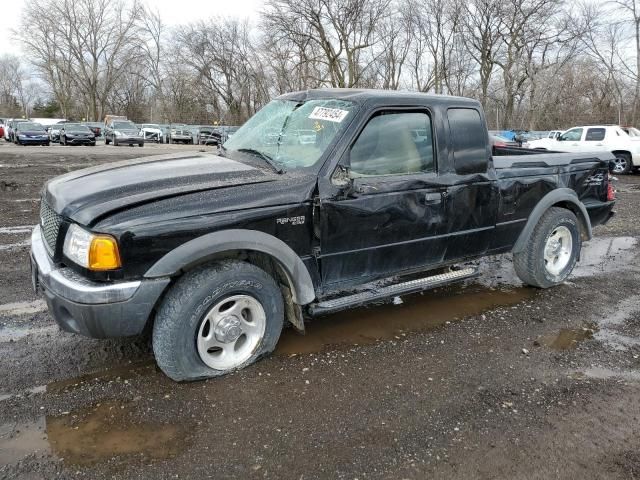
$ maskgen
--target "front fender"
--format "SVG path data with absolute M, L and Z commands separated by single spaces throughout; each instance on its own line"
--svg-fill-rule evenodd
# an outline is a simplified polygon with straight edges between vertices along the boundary
M 239 229 L 233 229 L 210 233 L 189 241 L 181 245 L 165 255 L 152 266 L 145 274 L 145 278 L 153 278 L 173 276 L 181 271 L 226 251 L 241 250 L 255 251 L 270 255 L 284 270 L 293 286 L 295 304 L 304 305 L 312 302 L 316 296 L 311 276 L 299 256 L 283 241 L 273 236 L 260 231 Z
M 524 228 L 514 246 L 512 250 L 513 253 L 518 253 L 523 251 L 530 236 L 543 214 L 551 207 L 558 204 L 569 204 L 572 208 L 571 209 L 576 215 L 583 225 L 587 240 L 592 239 L 592 228 L 589 216 L 585 206 L 580 200 L 575 192 L 568 188 L 558 188 L 545 195 L 538 203 L 530 215 Z

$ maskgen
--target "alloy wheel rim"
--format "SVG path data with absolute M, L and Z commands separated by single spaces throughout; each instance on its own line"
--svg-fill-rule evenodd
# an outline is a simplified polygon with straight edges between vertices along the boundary
M 626 169 L 627 163 L 626 159 L 619 157 L 615 157 L 614 162 L 614 169 L 613 169 L 615 173 L 619 173 L 622 172 Z
M 551 274 L 557 276 L 566 268 L 570 261 L 573 247 L 573 240 L 571 231 L 565 226 L 557 226 L 547 238 L 544 249 L 544 260 L 546 270 Z
M 266 329 L 266 315 L 264 309 L 259 301 L 250 295 L 234 295 L 218 302 L 206 313 L 200 325 L 197 335 L 197 350 L 202 361 L 209 367 L 216 370 L 226 370 L 238 367 L 248 360 L 260 345 Z

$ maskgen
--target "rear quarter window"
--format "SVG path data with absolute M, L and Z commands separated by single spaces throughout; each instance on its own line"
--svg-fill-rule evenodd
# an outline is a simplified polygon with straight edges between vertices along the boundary
M 454 165 L 456 173 L 461 174 L 484 173 L 487 169 L 487 142 L 488 140 L 487 133 L 478 110 L 471 108 L 450 108 L 447 112 L 450 136 L 454 159 Z

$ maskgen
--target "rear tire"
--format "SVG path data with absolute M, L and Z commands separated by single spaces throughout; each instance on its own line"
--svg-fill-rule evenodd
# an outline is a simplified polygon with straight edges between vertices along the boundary
M 275 281 L 264 270 L 244 262 L 227 260 L 200 266 L 184 274 L 167 293 L 156 315 L 152 337 L 153 349 L 158 365 L 165 374 L 176 381 L 194 380 L 218 376 L 246 367 L 274 350 L 282 329 L 284 318 L 284 308 L 282 295 Z
M 540 288 L 548 288 L 562 283 L 571 273 L 580 255 L 581 245 L 580 226 L 574 213 L 564 208 L 552 207 L 543 214 L 530 236 L 523 251 L 513 254 L 514 267 L 518 276 L 525 284 Z
M 626 153 L 618 153 L 614 153 L 615 157 L 614 161 L 613 173 L 618 174 L 627 174 L 631 172 L 632 166 L 632 160 L 630 154 Z

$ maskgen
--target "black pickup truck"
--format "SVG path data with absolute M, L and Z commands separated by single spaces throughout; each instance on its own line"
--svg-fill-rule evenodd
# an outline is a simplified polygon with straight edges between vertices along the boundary
M 485 255 L 512 252 L 517 274 L 526 284 L 546 289 L 565 280 L 579 259 L 582 241 L 592 238 L 592 226 L 604 223 L 613 215 L 614 191 L 609 181 L 610 154 L 559 154 L 491 148 L 481 104 L 471 99 L 398 92 L 330 89 L 285 94 L 266 105 L 215 153 L 186 152 L 114 163 L 73 172 L 50 180 L 43 189 L 40 224 L 32 231 L 32 281 L 45 296 L 52 316 L 64 330 L 98 338 L 135 335 L 150 327 L 157 364 L 171 379 L 186 380 L 216 376 L 250 364 L 274 349 L 286 320 L 303 332 L 306 318 L 435 287 L 476 276 L 476 269 L 454 265 Z

